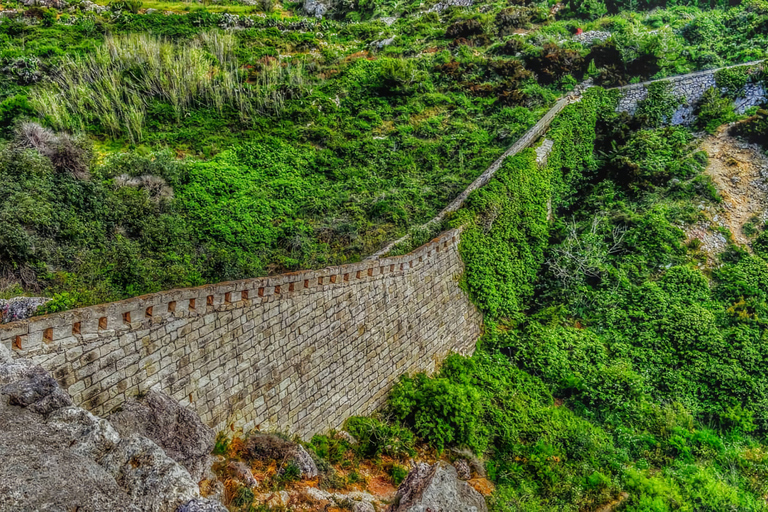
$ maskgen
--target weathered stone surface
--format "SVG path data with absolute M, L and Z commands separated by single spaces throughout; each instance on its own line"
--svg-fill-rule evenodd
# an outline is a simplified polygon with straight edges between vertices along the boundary
M 177 512 L 228 512 L 227 508 L 217 501 L 204 498 L 196 498 L 177 508 Z
M 297 445 L 294 460 L 300 469 L 302 478 L 307 479 L 316 478 L 319 474 L 316 464 L 308 452 L 301 445 Z
M 187 469 L 195 481 L 199 481 L 206 477 L 211 467 L 210 455 L 215 443 L 215 432 L 203 423 L 199 416 L 163 393 L 151 390 L 141 400 L 130 399 L 124 403 L 121 410 L 109 416 L 109 420 L 122 437 L 136 433 L 149 438 L 161 447 L 167 455 Z
M 10 299 L 0 299 L 0 323 L 6 323 L 26 319 L 34 315 L 38 307 L 52 299 L 41 297 L 17 297 Z M 30 1 L 36 2 L 39 0 L 25 0 Z
M 276 435 L 260 433 L 252 433 L 248 438 L 246 445 L 246 449 L 251 457 L 257 459 L 262 460 L 293 461 L 299 467 L 302 478 L 309 479 L 317 477 L 319 473 L 315 463 L 309 454 L 301 445 L 284 439 Z
M 585 46 L 591 46 L 597 43 L 603 42 L 611 37 L 611 33 L 603 31 L 587 31 L 580 34 L 573 35 L 573 40 L 578 42 Z
M 333 2 L 326 0 L 304 0 L 303 8 L 305 13 L 309 16 L 313 16 L 316 18 L 320 19 L 333 7 Z
M 4 351 L 0 349 L 0 383 L 2 387 L 0 398 L 0 479 L 0 510 L 62 510 L 98 511 L 109 510 L 142 511 L 175 511 L 178 506 L 200 495 L 197 486 L 184 469 L 172 460 L 151 440 L 138 436 L 122 439 L 109 422 L 71 404 L 69 397 L 43 369 L 25 360 L 8 361 Z
M 71 437 L 53 426 L 46 424 L 42 416 L 22 407 L 9 405 L 6 399 L 0 399 L 0 499 L 0 510 L 54 510 L 67 511 L 71 510 L 94 511 L 115 510 L 138 511 L 124 491 L 120 488 L 114 478 L 92 459 L 79 455 L 70 449 Z
M 464 459 L 458 459 L 452 463 L 457 472 L 458 478 L 465 480 L 469 480 L 471 477 L 471 468 L 468 462 Z
M 160 512 L 173 512 L 192 498 L 199 496 L 199 489 L 186 470 L 165 454 L 163 450 L 149 439 L 134 434 L 122 440 L 98 462 L 108 472 L 141 510 L 150 510 Z
M 15 365 L 11 365 L 10 370 L 15 376 L 14 381 L 3 385 L 0 389 L 0 394 L 8 396 L 9 404 L 24 407 L 29 407 L 31 411 L 44 415 L 62 407 L 73 405 L 70 397 L 59 388 L 58 384 L 42 367 L 34 366 L 28 366 L 21 368 Z
M 457 470 L 451 465 L 441 461 L 430 467 L 426 464 L 418 464 L 409 474 L 398 489 L 395 504 L 389 509 L 393 512 L 427 512 L 431 511 L 452 512 L 487 512 L 487 506 L 482 495 L 465 482 L 458 479 Z
M 120 441 L 120 436 L 107 420 L 96 417 L 89 412 L 77 407 L 72 406 L 60 409 L 49 417 L 47 423 L 61 432 L 66 432 L 72 440 L 69 447 L 76 454 L 94 460 L 98 460 L 117 446 Z
M 367 502 L 360 501 L 355 503 L 352 508 L 352 512 L 376 512 L 374 507 L 371 503 Z
M 471 7 L 473 4 L 473 0 L 442 0 L 430 8 L 427 12 L 437 12 L 439 13 L 451 7 Z
M 231 461 L 227 465 L 227 470 L 230 475 L 244 485 L 250 488 L 255 488 L 259 486 L 259 482 L 255 478 L 249 466 L 243 462 Z

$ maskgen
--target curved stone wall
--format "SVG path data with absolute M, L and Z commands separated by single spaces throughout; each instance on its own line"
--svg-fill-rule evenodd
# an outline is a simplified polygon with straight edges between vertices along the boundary
M 117 409 L 127 397 L 158 388 L 196 411 L 212 428 L 223 429 L 229 425 L 281 429 L 306 436 L 340 426 L 348 416 L 368 414 L 381 405 L 398 375 L 420 371 L 430 372 L 451 352 L 470 354 L 481 331 L 481 315 L 457 284 L 463 268 L 458 252 L 460 232 L 453 229 L 408 255 L 323 269 L 159 293 L 119 302 L 64 312 L 0 326 L 0 343 L 50 370 L 78 404 L 101 416 Z

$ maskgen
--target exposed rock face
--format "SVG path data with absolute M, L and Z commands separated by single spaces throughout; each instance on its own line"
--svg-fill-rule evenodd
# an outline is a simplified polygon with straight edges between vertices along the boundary
M 352 508 L 352 512 L 375 512 L 375 508 L 374 507 L 371 503 L 367 502 L 356 502 Z
M 168 456 L 186 468 L 191 476 L 198 482 L 206 477 L 211 465 L 210 454 L 215 444 L 215 433 L 194 413 L 163 393 L 151 391 L 139 400 L 129 400 L 124 403 L 122 410 L 109 416 L 109 420 L 122 437 L 137 434 L 149 438 L 162 448 Z
M 436 12 L 440 13 L 450 7 L 471 7 L 473 4 L 473 0 L 444 0 L 439 2 L 433 6 L 425 12 Z
M 278 436 L 270 434 L 254 433 L 249 436 L 245 447 L 252 458 L 263 460 L 294 461 L 300 469 L 302 478 L 309 479 L 317 477 L 319 473 L 315 463 L 311 457 L 301 445 L 283 439 Z
M 172 459 L 157 445 L 147 438 L 134 434 L 129 437 L 122 438 L 115 448 L 109 451 L 99 462 L 125 491 L 133 503 L 141 510 L 172 512 L 199 494 L 199 489 L 186 470 Z
M 136 434 L 124 437 L 107 421 L 71 404 L 71 399 L 42 368 L 26 360 L 15 360 L 0 344 L 0 461 L 0 510 L 56 510 L 101 511 L 108 510 L 173 512 L 199 498 L 199 489 L 187 471 L 173 460 L 154 442 Z M 223 512 L 220 508 L 185 508 L 190 512 L 197 510 Z
M 469 480 L 471 477 L 471 469 L 469 463 L 464 459 L 457 459 L 453 464 L 453 465 L 457 472 L 458 477 L 462 480 Z
M 11 381 L 0 387 L 0 394 L 8 396 L 9 404 L 29 408 L 33 412 L 45 415 L 55 410 L 72 404 L 71 398 L 61 390 L 55 380 L 44 370 L 38 366 L 30 366 L 10 365 L 13 377 Z
M 487 512 L 487 506 L 482 495 L 465 482 L 458 479 L 457 470 L 451 465 L 441 461 L 432 466 L 421 463 L 414 468 L 400 486 L 395 501 L 398 505 L 390 507 L 390 512 L 426 512 L 430 511 L 451 512 Z
M 603 42 L 611 37 L 611 33 L 602 31 L 588 31 L 573 36 L 573 40 L 579 42 L 585 46 L 591 46 L 597 43 Z
M 53 7 L 58 9 L 62 9 L 70 5 L 64 0 L 22 0 L 22 4 L 28 7 L 37 5 L 43 7 Z
M 181 506 L 176 512 L 228 512 L 227 508 L 217 501 L 204 498 L 196 498 Z
M 317 477 L 319 473 L 316 464 L 308 452 L 301 445 L 297 445 L 294 460 L 298 466 L 301 472 L 302 478 L 309 479 Z
M 29 318 L 33 316 L 38 307 L 52 299 L 40 297 L 17 297 L 8 300 L 0 299 L 0 323 L 8 323 Z
M 303 8 L 305 13 L 309 16 L 313 16 L 319 19 L 323 18 L 327 11 L 332 8 L 332 3 L 327 0 L 305 0 Z
M 230 461 L 227 466 L 229 474 L 244 485 L 250 488 L 255 488 L 260 485 L 253 475 L 251 470 L 248 465 L 242 462 Z

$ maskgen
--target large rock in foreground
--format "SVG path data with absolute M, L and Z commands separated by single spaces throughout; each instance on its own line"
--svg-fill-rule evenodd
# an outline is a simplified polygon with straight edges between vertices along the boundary
M 58 511 L 133 511 L 174 512 L 180 508 L 189 511 L 199 510 L 226 511 L 221 504 L 211 503 L 199 497 L 199 488 L 186 469 L 173 460 L 153 441 L 137 434 L 122 437 L 109 422 L 73 405 L 70 398 L 45 370 L 27 360 L 15 358 L 0 344 L 0 464 L 0 510 L 27 511 L 39 510 Z
M 395 501 L 396 505 L 390 506 L 390 512 L 487 512 L 487 506 L 483 496 L 467 483 L 459 479 L 456 469 L 451 465 L 441 461 L 432 466 L 422 463 L 417 465 L 408 475 L 398 489 Z
M 211 466 L 210 455 L 215 443 L 215 432 L 204 424 L 198 415 L 164 394 L 156 391 L 150 391 L 139 400 L 129 400 L 124 403 L 120 411 L 109 416 L 109 421 L 121 436 L 140 435 L 150 439 L 162 448 L 168 456 L 186 468 L 196 483 L 207 477 Z

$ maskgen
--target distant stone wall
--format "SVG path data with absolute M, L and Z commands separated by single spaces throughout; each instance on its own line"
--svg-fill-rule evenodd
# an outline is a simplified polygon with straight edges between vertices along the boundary
M 715 73 L 721 69 L 725 69 L 748 66 L 754 66 L 760 63 L 753 62 L 718 69 L 625 86 L 617 88 L 621 93 L 617 112 L 626 112 L 633 115 L 638 107 L 638 103 L 646 98 L 648 93 L 647 85 L 657 82 L 667 82 L 671 84 L 673 93 L 683 98 L 683 102 L 675 113 L 671 121 L 671 125 L 689 125 L 695 121 L 695 110 L 698 103 L 709 88 L 716 87 Z M 734 106 L 737 113 L 743 113 L 747 108 L 759 105 L 766 101 L 766 89 L 760 84 L 747 84 L 741 97 L 734 102 Z
M 287 430 L 305 436 L 340 426 L 350 415 L 366 415 L 381 405 L 398 375 L 420 371 L 432 372 L 450 352 L 470 354 L 481 331 L 482 317 L 457 284 L 463 268 L 458 252 L 460 232 L 453 229 L 408 255 L 323 269 L 159 293 L 120 302 L 69 311 L 0 326 L 0 342 L 21 357 L 27 357 L 50 370 L 78 404 L 101 416 L 119 408 L 125 399 L 155 387 L 195 410 L 208 425 L 220 430 L 229 425 Z

